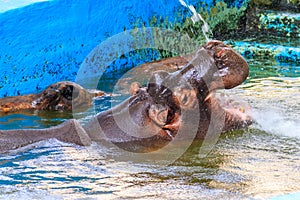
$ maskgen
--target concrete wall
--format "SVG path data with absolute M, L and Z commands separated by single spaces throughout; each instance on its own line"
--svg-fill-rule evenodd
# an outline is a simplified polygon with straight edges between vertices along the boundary
M 182 23 L 190 14 L 188 10 L 180 5 L 179 1 L 157 0 L 159 1 L 133 0 L 128 1 L 116 0 L 52 0 L 52 1 L 36 3 L 28 6 L 0 13 L 0 97 L 38 92 L 50 84 L 58 81 L 67 80 L 74 81 L 76 74 L 81 63 L 91 50 L 107 38 L 123 31 L 131 29 L 135 27 L 150 26 L 157 26 L 161 23 Z M 216 3 L 212 0 L 198 1 L 194 0 L 190 0 L 189 3 L 197 7 L 197 11 L 201 7 L 202 9 L 207 10 Z M 238 0 L 226 2 L 232 6 L 239 7 L 245 1 Z

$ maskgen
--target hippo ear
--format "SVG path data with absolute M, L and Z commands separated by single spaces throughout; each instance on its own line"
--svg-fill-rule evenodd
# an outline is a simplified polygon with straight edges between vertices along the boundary
M 215 51 L 215 56 L 216 64 L 219 69 L 219 74 L 222 78 L 222 79 L 225 89 L 230 89 L 239 85 L 245 81 L 249 73 L 248 65 L 244 58 L 236 52 L 231 48 L 227 47 L 222 47 L 224 48 L 216 48 Z

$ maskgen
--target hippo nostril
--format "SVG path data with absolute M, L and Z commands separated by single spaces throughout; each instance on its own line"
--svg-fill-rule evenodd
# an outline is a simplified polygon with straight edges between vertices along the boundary
M 224 61 L 221 65 L 223 69 L 224 68 L 227 66 L 225 62 Z
M 217 59 L 216 60 L 216 65 L 218 69 L 222 69 L 227 67 L 228 65 L 227 59 L 223 59 L 219 58 Z
M 223 52 L 225 52 L 225 50 L 220 50 L 220 51 L 216 53 L 217 58 L 218 57 L 222 57 L 221 58 L 225 56 L 223 55 L 227 55 Z

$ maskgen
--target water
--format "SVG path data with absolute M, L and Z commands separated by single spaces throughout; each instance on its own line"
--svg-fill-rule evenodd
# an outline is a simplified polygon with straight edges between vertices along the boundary
M 226 134 L 220 138 L 208 156 L 200 159 L 198 156 L 199 144 L 193 144 L 187 153 L 171 165 L 162 162 L 149 164 L 132 161 L 120 161 L 123 155 L 122 153 L 95 143 L 90 147 L 86 148 L 53 140 L 45 141 L 20 149 L 10 154 L 0 157 L 0 199 L 119 199 L 256 199 L 267 199 L 274 196 L 300 191 L 300 150 L 299 117 L 300 81 L 299 74 L 292 77 L 287 76 L 278 76 L 278 71 L 271 71 L 268 69 L 256 70 L 265 63 L 250 62 L 251 77 L 242 85 L 232 90 L 225 91 L 225 95 L 235 99 L 248 102 L 253 108 L 253 117 L 258 122 L 247 129 Z M 112 98 L 104 97 L 97 102 L 97 111 L 106 110 Z M 6 125 L 10 124 L 9 120 Z
M 100 144 L 93 143 L 90 147 L 84 147 L 63 143 L 53 139 L 37 143 L 17 150 L 9 154 L 0 156 L 0 199 L 103 199 L 231 199 L 266 199 L 278 195 L 300 191 L 300 122 L 300 103 L 300 89 L 299 66 L 292 66 L 288 64 L 284 67 L 278 63 L 268 65 L 270 61 L 264 60 L 257 61 L 249 60 L 251 73 L 246 83 L 232 90 L 226 91 L 225 94 L 232 98 L 248 102 L 253 108 L 252 115 L 256 123 L 247 129 L 233 132 L 223 135 L 208 156 L 200 159 L 198 153 L 200 144 L 194 143 L 185 154 L 171 165 L 163 162 L 157 163 L 142 163 L 130 160 L 119 161 L 124 155 Z M 0 129 L 25 128 L 41 128 L 55 125 L 71 117 L 70 113 L 63 115 L 57 115 L 60 113 L 19 113 L 12 115 L 1 116 Z M 191 20 L 195 23 L 202 21 L 203 25 L 202 32 L 208 42 L 211 33 L 208 25 L 194 7 L 183 0 L 178 0 L 182 5 L 190 10 L 192 14 Z M 119 101 L 108 97 L 102 97 L 96 103 L 96 112 L 108 109 L 110 101 Z M 85 117 L 80 122 L 85 123 L 93 112 L 92 109 L 84 113 L 78 113 L 77 117 Z
M 230 95 L 234 95 L 238 98 L 245 99 L 251 104 L 253 110 L 252 112 L 252 116 L 257 123 L 257 128 L 271 134 L 275 134 L 284 136 L 295 137 L 300 138 L 300 117 L 299 119 L 300 111 L 300 107 L 299 103 L 300 97 L 300 77 L 270 77 L 266 78 L 262 78 L 252 79 L 247 83 L 240 86 L 232 92 L 235 94 L 227 94 Z
M 278 111 L 267 111 L 263 114 L 258 111 L 256 111 L 256 112 L 257 113 L 253 114 L 253 117 L 258 124 L 260 129 L 266 132 L 284 136 L 300 138 L 300 126 L 299 119 L 289 119 L 287 116 L 286 118 L 281 115 Z
M 0 130 L 11 129 L 35 129 L 49 127 L 57 125 L 61 123 L 67 119 L 72 118 L 73 116 L 71 112 L 54 112 L 38 111 L 40 112 L 32 111 L 34 112 L 29 111 L 28 112 L 24 112 L 9 114 L 0 114 Z
M 194 6 L 188 4 L 188 2 L 183 0 L 179 0 L 180 4 L 185 7 L 188 8 L 193 15 L 192 15 L 191 19 L 193 23 L 194 24 L 198 22 L 199 20 L 202 21 L 203 25 L 202 28 L 202 32 L 206 40 L 206 42 L 210 41 L 209 34 L 212 35 L 212 33 L 208 24 L 203 18 L 201 15 L 202 14 L 197 13 L 196 8 L 195 10 Z

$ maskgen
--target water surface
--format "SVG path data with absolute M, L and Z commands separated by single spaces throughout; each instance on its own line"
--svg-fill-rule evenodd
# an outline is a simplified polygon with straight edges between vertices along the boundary
M 271 66 L 275 63 L 260 62 L 249 60 L 251 73 L 249 79 L 242 85 L 224 93 L 229 97 L 247 102 L 253 107 L 253 117 L 258 122 L 245 130 L 232 132 L 222 136 L 207 157 L 199 158 L 199 143 L 194 143 L 183 156 L 171 164 L 162 160 L 152 163 L 121 159 L 124 155 L 113 148 L 94 143 L 91 147 L 86 148 L 60 142 L 56 140 L 44 141 L 0 157 L 0 199 L 131 199 L 266 199 L 278 195 L 300 191 L 300 131 L 299 120 L 300 108 L 299 104 L 300 92 L 299 66 L 287 66 L 286 71 L 279 65 Z M 35 121 L 43 121 L 48 119 L 21 115 L 11 117 L 1 118 L 1 126 L 9 128 L 12 121 L 24 118 L 28 120 L 24 126 L 35 126 Z M 105 97 L 97 102 L 98 111 L 108 109 L 110 97 Z M 54 118 L 49 117 L 50 122 Z

